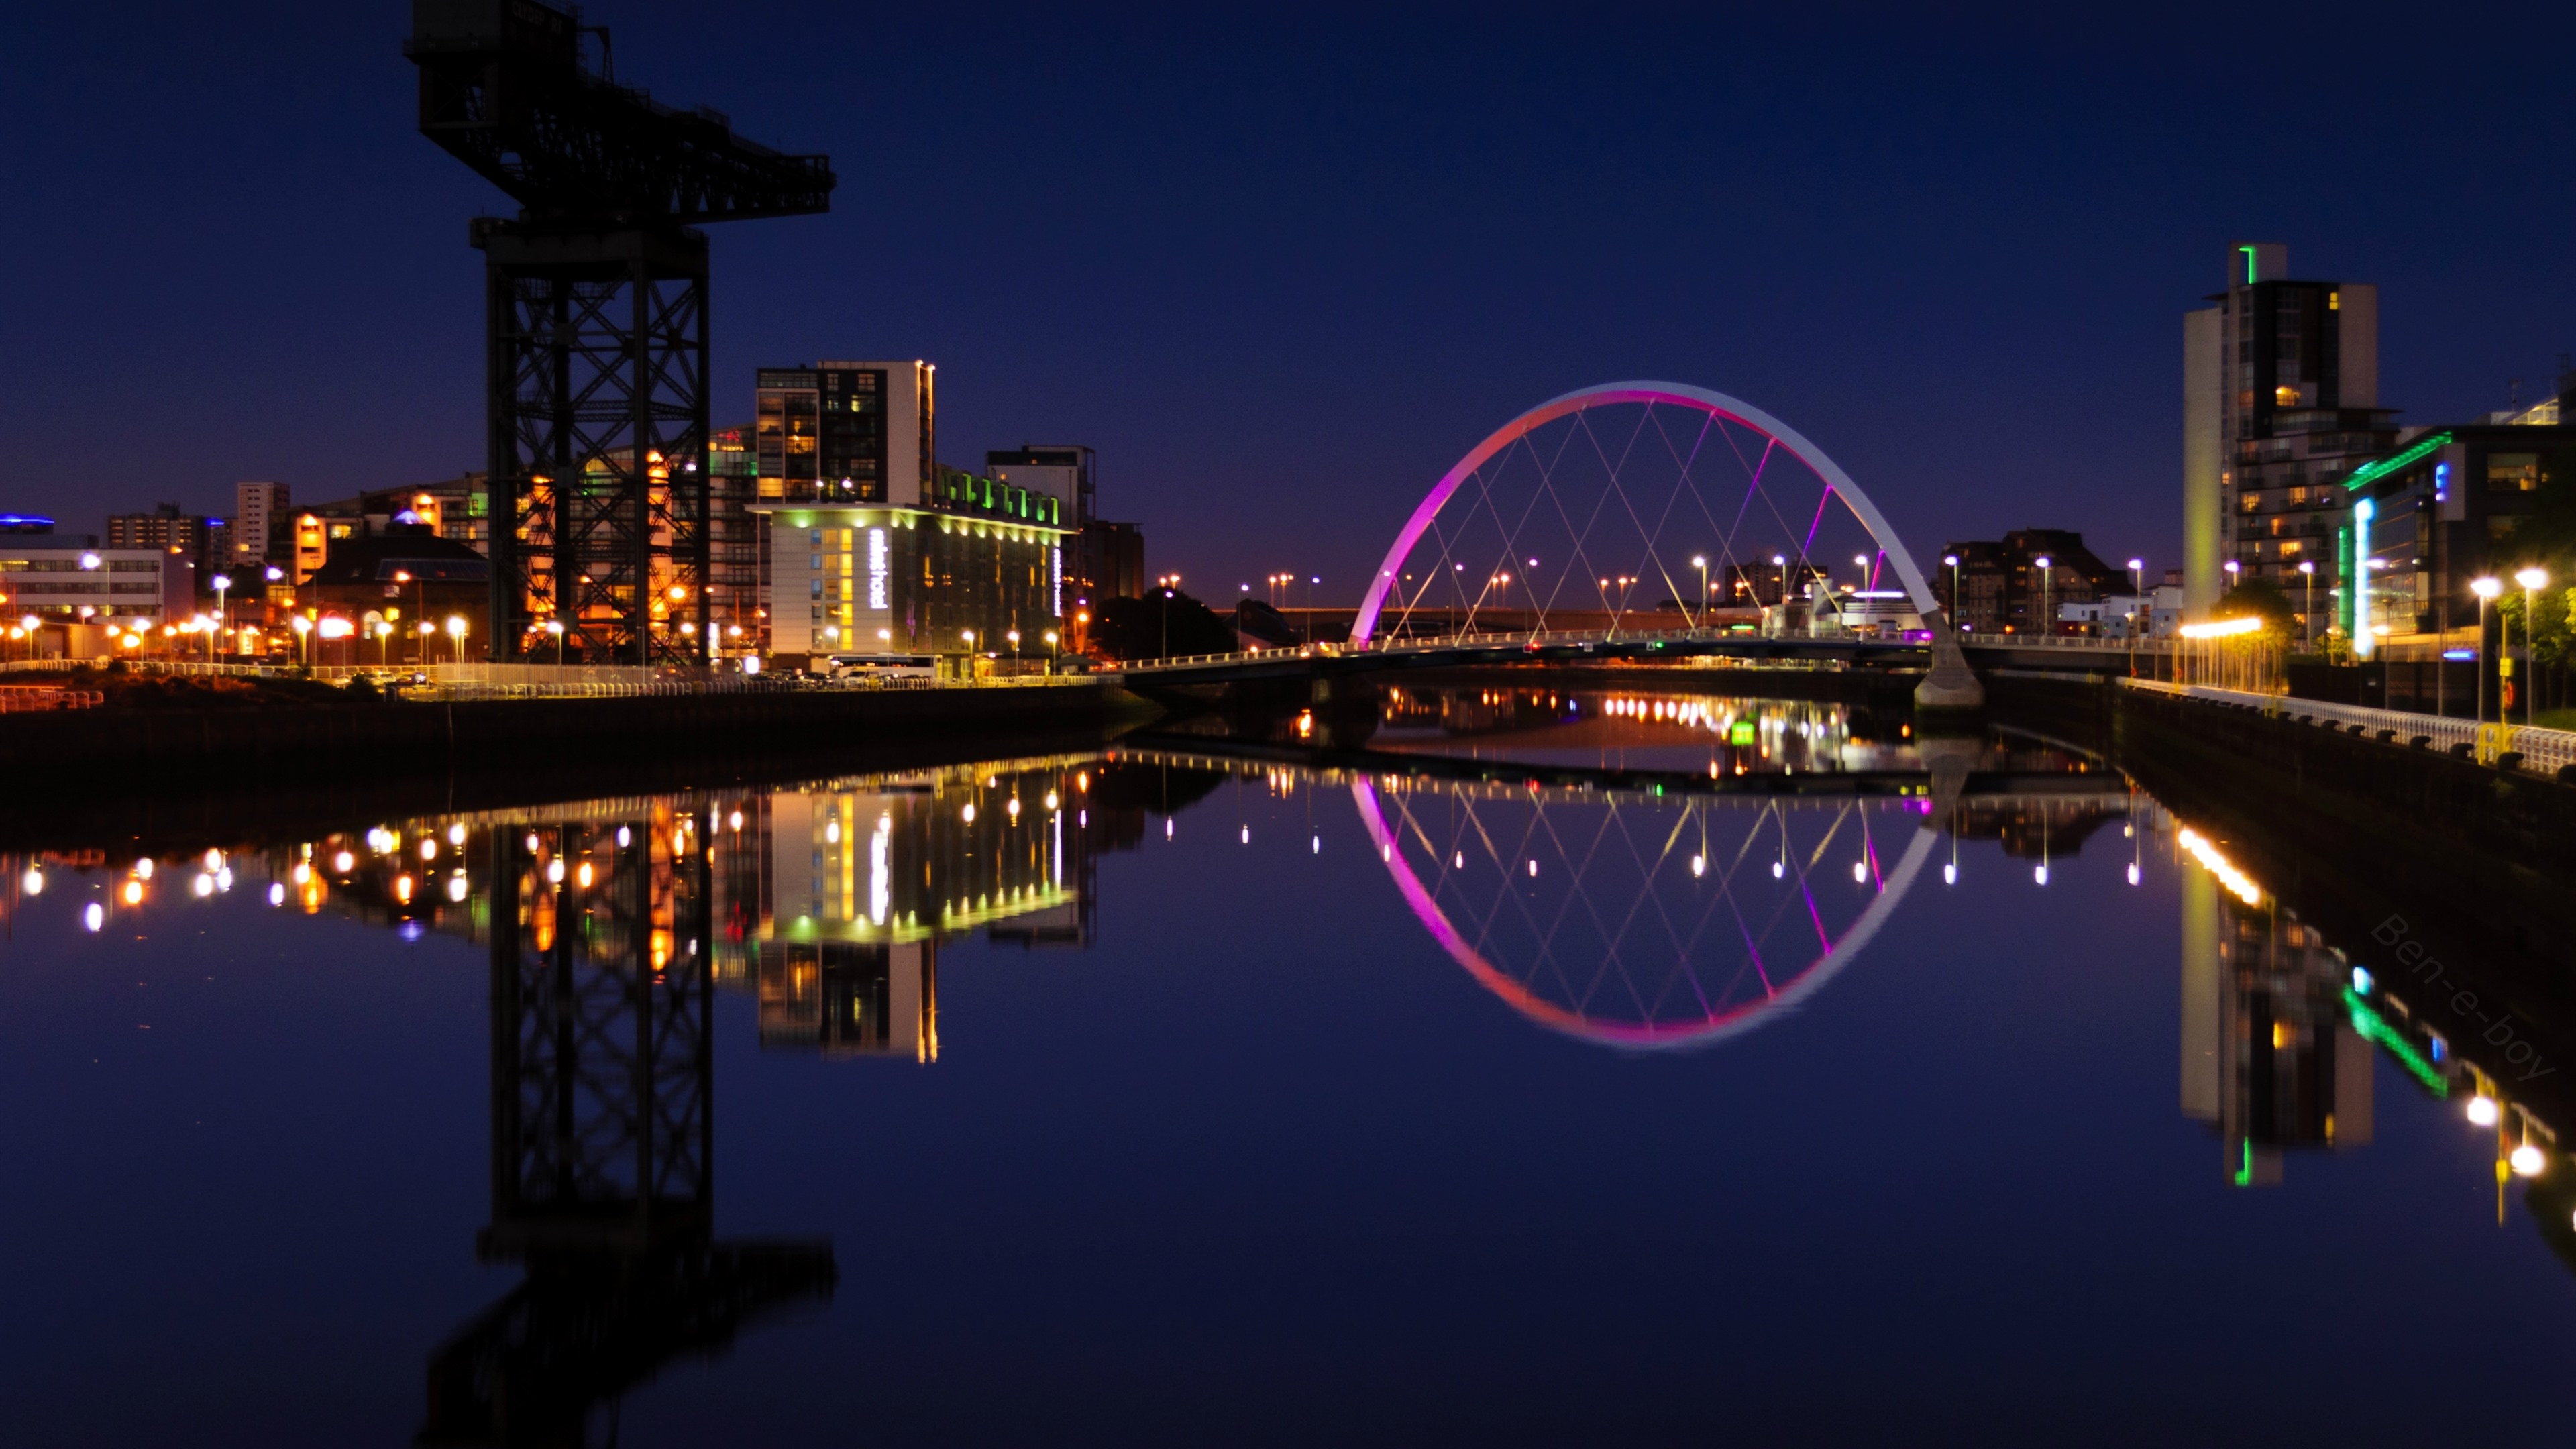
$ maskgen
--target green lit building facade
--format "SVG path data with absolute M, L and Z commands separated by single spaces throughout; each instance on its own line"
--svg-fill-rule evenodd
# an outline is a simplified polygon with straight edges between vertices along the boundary
M 897 656 L 1048 658 L 1065 619 L 1065 545 L 1073 530 L 1059 500 L 984 477 L 941 468 L 922 503 L 910 506 L 780 502 L 755 505 L 771 522 L 771 572 L 767 609 L 774 666 L 792 668 Z
M 2543 491 L 2576 485 L 2576 427 L 2553 422 L 2488 422 L 2425 431 L 2354 471 L 2347 480 L 2348 510 L 2338 537 L 2337 573 L 2363 582 L 2337 595 L 2337 623 L 2354 638 L 2437 638 L 2445 645 L 2472 646 L 2479 606 L 2469 584 L 2481 576 L 2505 577 L 2522 561 L 2510 543 L 2516 527 L 2538 507 Z

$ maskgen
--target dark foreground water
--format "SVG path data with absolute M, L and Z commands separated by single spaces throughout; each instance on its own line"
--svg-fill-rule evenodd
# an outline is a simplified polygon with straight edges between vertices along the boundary
M 752 1443 L 2567 1442 L 2555 1372 L 2575 1345 L 2565 1192 L 2576 1175 L 2517 1081 L 2556 1069 L 2531 1042 L 2459 1040 L 2365 967 L 2377 945 L 2323 939 L 2212 840 L 2081 757 L 2018 739 L 1987 741 L 1932 775 L 1904 729 L 1846 707 L 1657 693 L 1512 698 L 1467 690 L 1400 700 L 1363 755 L 1300 755 L 1311 722 L 1251 750 L 1169 738 L 1098 753 L 448 817 L 342 821 L 292 841 L 211 840 L 145 858 L 83 847 L 11 859 L 0 991 L 0 1439 L 27 1444 Z

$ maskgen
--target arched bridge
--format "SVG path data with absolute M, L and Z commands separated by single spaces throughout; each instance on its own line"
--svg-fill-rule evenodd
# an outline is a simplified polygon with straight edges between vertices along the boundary
M 1496 663 L 1675 659 L 1694 656 L 1837 661 L 1911 669 L 1930 665 L 1944 621 L 1923 572 L 1883 514 L 1841 466 L 1787 424 L 1744 401 L 1688 384 L 1630 380 L 1576 390 L 1530 408 L 1480 441 L 1433 485 L 1399 530 L 1353 617 L 1348 642 L 1137 663 L 1125 670 L 1141 684 L 1181 685 L 1406 667 Z M 2126 672 L 2129 645 L 2027 641 L 1971 647 L 1971 663 Z

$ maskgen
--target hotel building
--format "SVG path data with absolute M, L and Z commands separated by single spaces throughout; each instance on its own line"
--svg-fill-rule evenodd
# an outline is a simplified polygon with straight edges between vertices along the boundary
M 1066 542 L 1076 529 L 1065 498 L 937 465 L 932 366 L 920 362 L 834 362 L 758 371 L 755 512 L 769 519 L 770 567 L 766 590 L 770 649 L 777 668 L 937 655 L 953 671 L 977 656 L 1045 658 L 1064 642 Z

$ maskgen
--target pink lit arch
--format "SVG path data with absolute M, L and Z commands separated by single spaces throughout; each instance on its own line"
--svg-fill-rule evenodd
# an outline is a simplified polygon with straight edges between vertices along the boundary
M 1918 611 L 1929 619 L 1937 606 L 1922 574 L 1891 527 L 1848 475 L 1818 448 L 1784 424 L 1746 403 L 1706 389 L 1666 382 L 1630 381 L 1593 386 L 1560 396 L 1527 411 L 1490 435 L 1441 478 L 1401 529 L 1364 598 L 1350 634 L 1352 644 L 1365 647 L 1374 634 L 1385 601 L 1410 554 L 1451 496 L 1490 459 L 1538 426 L 1597 405 L 1620 404 L 1670 405 L 1705 413 L 1760 435 L 1798 459 L 1823 481 L 1829 494 L 1839 495 L 1882 550 Z

